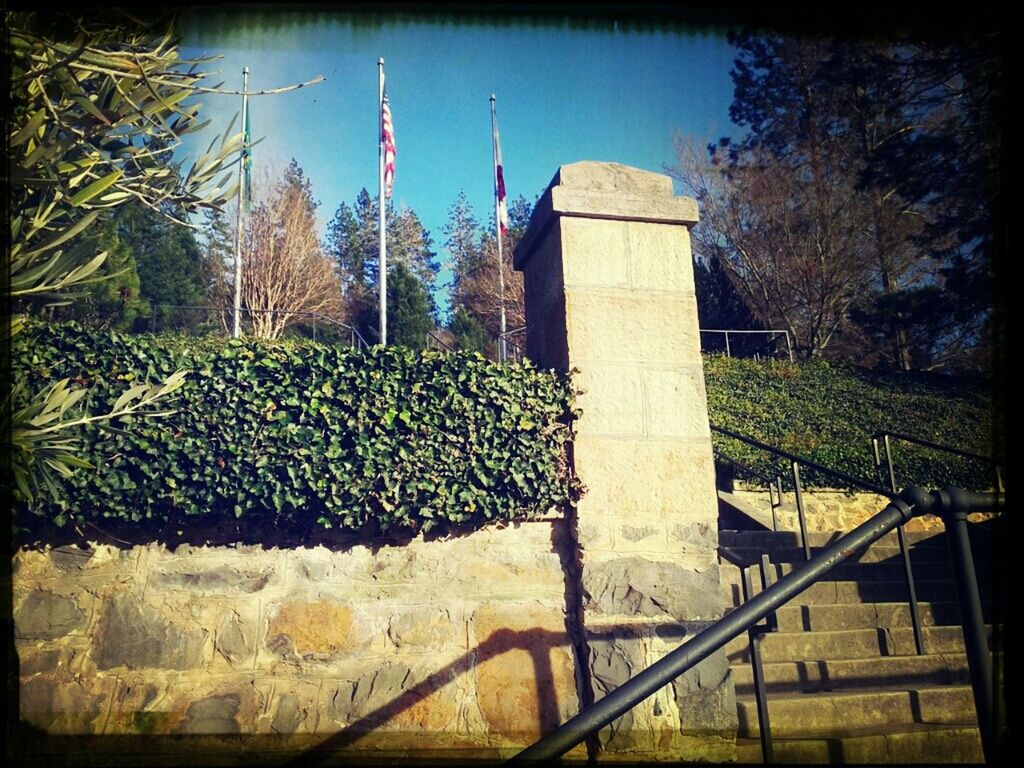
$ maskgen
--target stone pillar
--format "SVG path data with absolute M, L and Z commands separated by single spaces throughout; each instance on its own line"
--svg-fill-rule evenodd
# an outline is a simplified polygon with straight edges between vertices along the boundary
M 581 564 L 581 656 L 587 657 L 586 669 L 580 671 L 582 701 L 597 700 L 724 613 L 717 561 L 717 500 L 700 348 L 689 231 L 698 218 L 695 200 L 674 195 L 669 177 L 613 163 L 582 162 L 561 166 L 537 206 L 515 256 L 514 267 L 524 273 L 528 356 L 542 367 L 575 368 L 581 412 L 573 449 L 575 470 L 587 490 L 580 503 L 576 521 Z M 733 759 L 737 713 L 725 653 L 719 652 L 609 726 L 599 736 L 601 753 L 621 757 L 724 761 Z

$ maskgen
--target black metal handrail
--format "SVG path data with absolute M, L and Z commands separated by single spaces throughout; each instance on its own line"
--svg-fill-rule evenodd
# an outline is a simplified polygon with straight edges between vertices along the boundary
M 895 483 L 888 490 L 875 484 L 822 465 L 800 456 L 769 445 L 727 429 L 711 424 L 711 430 L 727 436 L 791 461 L 791 466 L 801 539 L 805 559 L 810 560 L 810 548 L 808 540 L 799 468 L 801 464 L 821 474 L 838 479 L 850 486 L 866 490 L 891 499 L 896 497 L 897 493 Z M 915 646 L 918 655 L 924 655 L 923 633 L 915 583 L 908 545 L 902 527 L 897 529 L 897 538 L 908 594 L 908 603 Z M 781 482 L 779 492 L 781 501 Z
M 918 515 L 929 513 L 941 515 L 946 524 L 960 614 L 962 619 L 969 670 L 984 754 L 988 762 L 995 758 L 994 748 L 992 660 L 988 650 L 985 628 L 967 529 L 967 513 L 981 511 L 998 511 L 998 494 L 971 493 L 960 489 L 943 489 L 929 492 L 912 486 L 892 500 L 876 515 L 824 549 L 805 563 L 629 680 L 537 742 L 513 757 L 508 764 L 536 763 L 557 758 L 687 671 L 802 592 L 851 556 Z
M 711 423 L 711 430 L 738 440 L 752 446 L 797 463 L 821 474 L 827 475 L 853 486 L 891 499 L 896 497 L 895 493 L 871 482 L 817 463 L 807 458 L 764 443 L 757 440 Z
M 993 467 L 995 474 L 995 489 L 1000 492 L 1004 491 L 1002 471 L 1002 464 L 992 456 L 983 455 L 944 445 L 905 434 L 887 431 L 881 431 L 874 434 L 871 438 L 876 467 L 881 471 L 881 458 L 879 450 L 879 441 L 883 441 L 889 478 L 892 488 L 896 487 L 894 464 L 890 442 L 890 438 L 960 457 L 989 464 Z
M 426 341 L 425 345 L 427 349 L 433 349 L 441 351 L 453 352 L 457 350 L 438 336 L 438 335 L 431 331 L 426 331 Z
M 957 448 L 936 443 L 912 436 L 900 433 L 889 431 L 881 431 L 872 435 L 872 439 L 881 439 L 886 436 L 910 443 L 948 453 L 966 458 L 982 461 L 993 464 L 999 463 L 994 457 L 970 452 Z

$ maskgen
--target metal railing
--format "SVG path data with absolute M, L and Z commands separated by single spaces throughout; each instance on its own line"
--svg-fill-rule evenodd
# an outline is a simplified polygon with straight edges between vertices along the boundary
M 769 338 L 769 342 L 773 342 L 775 336 L 781 335 L 785 337 L 789 361 L 794 363 L 794 355 L 789 332 L 785 330 L 751 330 L 729 329 L 699 329 L 700 334 L 709 333 L 719 333 L 724 334 L 725 348 L 725 352 L 727 356 L 732 357 L 732 351 L 729 338 L 730 334 L 755 334 L 767 335 Z
M 766 617 L 764 622 L 758 622 L 748 628 L 748 645 L 750 649 L 752 674 L 759 726 L 759 733 L 762 749 L 763 763 L 768 764 L 774 761 L 770 719 L 767 697 L 767 682 L 764 673 L 760 649 L 760 644 L 764 635 L 779 631 L 776 613 L 772 612 Z M 762 592 L 768 589 L 774 581 L 772 573 L 773 567 L 767 554 L 762 554 L 758 566 Z M 744 605 L 754 598 L 754 592 L 750 572 L 750 568 L 741 566 L 743 597 Z
M 148 330 L 153 333 L 163 330 L 202 330 L 208 332 L 221 332 L 230 336 L 231 320 L 234 311 L 232 307 L 186 305 L 154 304 L 154 309 L 147 322 Z M 370 346 L 354 327 L 321 313 L 289 310 L 248 308 L 244 307 L 239 309 L 243 316 L 250 317 L 256 314 L 272 314 L 283 315 L 289 318 L 299 318 L 300 322 L 291 327 L 300 326 L 309 327 L 313 341 L 317 341 L 318 331 L 323 338 L 324 330 L 332 331 L 350 346 L 360 349 L 366 349 Z M 163 316 L 156 309 L 170 310 L 180 313 L 189 313 L 189 321 L 181 322 L 181 317 Z
M 994 487 L 997 492 L 1004 492 L 1002 465 L 992 456 L 983 455 L 944 445 L 908 435 L 899 433 L 882 431 L 872 436 L 872 447 L 876 468 L 882 473 L 882 460 L 880 450 L 880 440 L 884 448 L 886 471 L 891 487 L 896 488 L 896 479 L 891 447 L 891 438 L 904 442 L 987 464 L 993 468 L 994 476 Z
M 511 759 L 508 764 L 539 763 L 557 758 L 681 675 L 774 612 L 781 606 L 808 588 L 849 558 L 916 516 L 927 513 L 940 515 L 945 522 L 967 654 L 968 666 L 984 755 L 989 762 L 995 759 L 994 694 L 992 667 L 967 526 L 967 513 L 981 511 L 998 511 L 998 494 L 973 493 L 951 488 L 929 492 L 912 486 L 892 500 L 878 513 L 724 617 L 701 632 Z
M 506 362 L 510 360 L 514 362 L 521 362 L 526 357 L 525 350 L 525 340 L 526 326 L 522 326 L 517 328 L 509 330 L 499 335 L 496 341 L 496 347 L 499 362 Z M 514 337 L 518 341 L 511 341 Z
M 450 352 L 456 351 L 456 349 L 431 331 L 426 332 L 425 349 L 432 350 Z
M 811 558 L 806 526 L 806 519 L 800 470 L 801 465 L 816 472 L 839 480 L 849 486 L 868 491 L 891 499 L 896 497 L 896 489 L 887 489 L 843 472 L 824 466 L 804 457 L 785 451 L 732 431 L 712 424 L 711 430 L 790 461 L 795 500 L 797 509 L 800 535 L 805 561 Z M 903 569 L 904 577 L 908 592 L 908 603 L 917 655 L 924 655 L 923 635 L 917 594 L 909 550 L 903 530 L 898 528 L 897 537 Z M 781 478 L 777 488 L 781 498 Z

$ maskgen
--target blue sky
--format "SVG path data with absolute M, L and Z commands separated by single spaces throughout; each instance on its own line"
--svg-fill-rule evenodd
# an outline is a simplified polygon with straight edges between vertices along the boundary
M 262 15 L 197 10 L 186 16 L 180 29 L 184 56 L 222 55 L 203 69 L 218 71 L 226 87 L 240 88 L 242 65 L 250 66 L 250 90 L 278 87 L 324 75 L 326 82 L 291 93 L 250 98 L 252 133 L 265 139 L 254 150 L 254 163 L 284 166 L 294 156 L 312 182 L 322 234 L 340 202 L 353 202 L 361 188 L 377 192 L 377 58 L 383 56 L 397 144 L 394 202 L 414 209 L 429 231 L 441 259 L 447 212 L 461 188 L 481 221 L 493 216 L 489 96 L 495 93 L 508 196 L 533 198 L 546 186 L 559 165 L 582 160 L 615 161 L 658 172 L 673 162 L 673 138 L 677 131 L 705 141 L 736 132 L 728 117 L 733 52 L 721 34 L 703 33 L 573 30 L 566 24 L 535 25 L 393 20 L 373 25 L 357 24 L 346 14 L 292 12 Z M 182 149 L 195 154 L 240 110 L 240 97 L 206 94 L 202 113 L 213 124 Z

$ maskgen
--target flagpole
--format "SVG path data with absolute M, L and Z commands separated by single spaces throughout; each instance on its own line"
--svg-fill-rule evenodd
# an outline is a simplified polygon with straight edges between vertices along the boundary
M 386 316 L 387 288 L 385 209 L 385 145 L 383 127 L 384 74 L 383 69 L 384 61 L 382 57 L 378 61 L 378 88 L 379 94 L 378 107 L 379 169 L 379 300 L 379 326 L 380 344 L 385 347 L 387 343 L 387 320 Z
M 241 244 L 243 199 L 245 192 L 243 176 L 245 161 L 245 150 L 244 145 L 239 161 L 239 189 L 237 199 L 237 206 L 235 244 L 233 321 L 232 338 L 240 338 L 240 318 L 242 271 L 242 253 Z M 245 139 L 245 128 L 247 116 L 248 102 L 247 86 L 249 70 L 247 66 L 243 66 L 243 92 L 242 121 L 243 143 Z
M 499 281 L 500 315 L 499 361 L 503 362 L 507 359 L 506 340 L 505 336 L 506 328 L 505 295 L 504 285 L 500 206 L 497 171 L 498 165 L 498 151 L 495 110 L 495 95 L 491 93 L 490 100 L 492 130 L 493 174 L 495 203 L 494 207 Z

